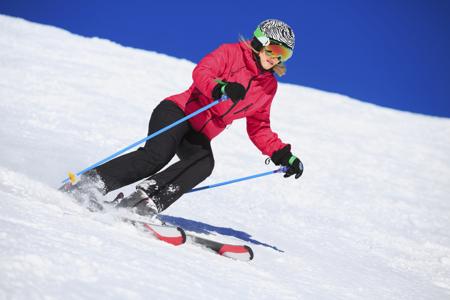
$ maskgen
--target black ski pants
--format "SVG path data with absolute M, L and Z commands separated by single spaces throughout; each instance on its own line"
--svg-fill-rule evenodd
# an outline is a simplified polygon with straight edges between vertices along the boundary
M 164 210 L 184 194 L 208 177 L 214 168 L 214 159 L 210 143 L 207 137 L 193 130 L 187 121 L 178 125 L 146 142 L 144 146 L 133 152 L 128 153 L 114 159 L 96 168 L 97 172 L 104 181 L 106 193 L 146 178 L 154 180 L 158 187 L 158 200 Z M 164 100 L 153 111 L 149 124 L 148 135 L 152 134 L 160 129 L 169 125 L 185 116 L 184 112 L 172 101 Z M 171 160 L 177 154 L 179 161 L 162 170 Z

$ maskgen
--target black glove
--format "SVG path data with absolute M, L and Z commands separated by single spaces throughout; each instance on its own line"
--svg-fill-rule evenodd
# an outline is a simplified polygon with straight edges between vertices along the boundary
M 302 163 L 299 158 L 293 155 L 290 150 L 290 145 L 288 145 L 283 148 L 273 153 L 271 159 L 276 165 L 281 165 L 287 167 L 287 170 L 284 176 L 286 178 L 291 176 L 295 174 L 295 179 L 298 179 L 303 173 L 304 168 Z
M 213 99 L 217 99 L 221 98 L 223 94 L 225 94 L 235 103 L 236 103 L 244 98 L 246 94 L 246 90 L 244 86 L 241 84 L 237 82 L 232 82 L 220 81 L 214 88 L 212 94 Z
M 295 174 L 295 179 L 297 179 L 303 174 L 303 170 L 304 170 L 302 162 L 298 158 L 293 155 L 292 157 L 296 159 L 293 159 L 284 176 L 286 178 L 291 176 Z

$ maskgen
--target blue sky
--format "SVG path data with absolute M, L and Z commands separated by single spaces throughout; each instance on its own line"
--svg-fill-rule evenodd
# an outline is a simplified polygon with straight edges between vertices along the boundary
M 0 0 L 0 13 L 24 18 L 31 21 L 57 26 L 84 36 L 95 36 L 112 40 L 123 45 L 156 51 L 197 62 L 206 54 L 222 43 L 237 41 L 240 34 L 250 38 L 258 22 L 268 18 L 278 18 L 290 24 L 296 32 L 297 40 L 293 58 L 288 61 L 288 74 L 279 80 L 343 94 L 365 101 L 393 108 L 437 116 L 450 117 L 450 1 L 444 0 L 363 0 L 269 1 L 149 1 L 110 1 L 82 0 L 76 1 Z

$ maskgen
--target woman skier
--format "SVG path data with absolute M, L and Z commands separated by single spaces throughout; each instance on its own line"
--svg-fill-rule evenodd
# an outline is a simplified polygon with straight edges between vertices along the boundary
M 286 68 L 284 64 L 291 56 L 294 48 L 295 38 L 293 30 L 284 22 L 270 18 L 259 24 L 251 41 L 242 41 L 234 44 L 224 44 L 204 57 L 193 70 L 193 83 L 189 89 L 182 93 L 168 97 L 155 108 L 150 119 L 148 131 L 149 135 L 224 96 L 230 99 L 222 102 L 162 134 L 146 142 L 144 146 L 133 152 L 128 153 L 97 167 L 81 176 L 80 181 L 73 185 L 67 184 L 63 189 L 72 194 L 83 192 L 94 186 L 104 194 L 143 179 L 136 187 L 136 191 L 118 203 L 117 207 L 131 208 L 141 215 L 158 213 L 166 209 L 184 194 L 204 180 L 212 173 L 214 166 L 214 159 L 210 141 L 219 134 L 236 119 L 246 118 L 248 134 L 251 140 L 263 154 L 269 156 L 275 164 L 288 167 L 284 177 L 293 176 L 298 179 L 303 173 L 303 166 L 300 160 L 291 153 L 291 146 L 283 142 L 270 128 L 270 108 L 277 89 L 277 82 L 274 73 L 280 76 L 284 75 Z M 159 172 L 176 155 L 180 158 L 178 162 Z

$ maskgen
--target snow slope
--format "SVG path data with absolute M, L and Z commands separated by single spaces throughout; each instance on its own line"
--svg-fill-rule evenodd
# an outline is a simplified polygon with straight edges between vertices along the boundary
M 106 214 L 90 214 L 55 189 L 70 170 L 78 171 L 135 141 L 145 137 L 148 119 L 155 105 L 166 96 L 183 91 L 191 82 L 193 63 L 161 54 L 124 47 L 106 40 L 78 36 L 57 28 L 32 23 L 0 14 L 0 299 L 343 299 L 450 299 L 450 120 L 402 112 L 375 106 L 343 96 L 294 85 L 281 84 L 272 111 L 272 126 L 302 159 L 305 165 L 305 175 L 299 180 L 286 180 L 280 175 L 273 175 L 247 182 L 186 195 L 165 212 L 166 217 L 196 232 L 216 234 L 218 240 L 251 245 L 255 252 L 255 259 L 248 263 L 230 260 L 190 245 L 175 247 L 157 241 Z M 264 166 L 264 158 L 246 137 L 245 122 L 237 121 L 212 143 L 216 159 L 215 171 L 205 184 L 272 170 L 274 166 Z

